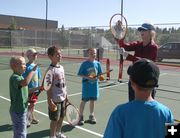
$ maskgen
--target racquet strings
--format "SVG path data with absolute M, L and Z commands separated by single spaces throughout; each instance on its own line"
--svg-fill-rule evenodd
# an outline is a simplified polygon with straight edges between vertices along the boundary
M 66 107 L 66 118 L 69 123 L 74 126 L 74 125 L 78 124 L 79 120 L 79 112 L 77 108 L 70 104 Z
M 120 14 L 115 14 L 111 17 L 110 22 L 110 28 L 111 32 L 115 38 L 121 40 L 119 39 L 124 39 L 127 31 L 127 22 L 125 18 L 125 17 Z
M 43 84 L 44 90 L 48 91 L 51 87 L 53 79 L 53 75 L 51 70 L 48 70 L 45 74 L 43 81 Z

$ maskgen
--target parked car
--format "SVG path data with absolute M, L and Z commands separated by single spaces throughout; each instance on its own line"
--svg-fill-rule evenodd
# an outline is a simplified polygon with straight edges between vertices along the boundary
M 157 61 L 162 61 L 164 59 L 180 59 L 180 42 L 170 42 L 168 43 L 167 43 L 159 47 L 157 58 Z

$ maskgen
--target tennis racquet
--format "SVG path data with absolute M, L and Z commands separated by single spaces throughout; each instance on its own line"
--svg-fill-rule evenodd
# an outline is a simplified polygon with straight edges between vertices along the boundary
M 180 123 L 180 120 L 174 119 L 174 121 Z
M 53 77 L 52 71 L 51 70 L 47 70 L 44 75 L 42 83 L 40 88 L 38 92 L 35 92 L 31 93 L 29 100 L 29 102 L 34 102 L 35 98 L 36 100 L 39 95 L 43 90 L 47 91 L 51 88 Z
M 110 20 L 109 24 L 111 32 L 114 37 L 117 41 L 122 41 L 122 43 L 127 33 L 127 21 L 125 17 L 123 15 L 123 0 L 121 0 L 121 14 L 119 13 L 113 15 L 110 19 Z M 121 82 L 122 82 L 123 66 L 123 57 L 124 56 L 120 55 L 119 66 L 119 72 L 118 81 Z M 119 44 L 119 47 L 121 47 L 123 46 Z
M 29 99 L 29 101 L 27 102 L 31 103 L 35 103 L 36 102 L 39 95 L 43 90 L 47 91 L 51 88 L 53 77 L 52 71 L 51 70 L 47 70 L 44 75 L 44 76 L 41 87 L 40 88 L 38 92 L 34 92 L 30 94 Z M 32 120 L 32 112 L 30 108 L 29 108 L 27 113 L 27 117 L 30 123 Z
M 113 72 L 113 69 L 109 69 L 111 70 L 106 71 L 95 76 L 93 76 L 93 78 L 97 78 L 101 75 L 103 75 L 111 72 L 112 70 Z
M 119 13 L 118 13 L 116 14 L 115 14 L 111 17 L 110 22 L 110 29 L 112 34 L 117 41 L 123 41 L 127 33 L 127 21 L 125 17 L 123 15 Z M 122 82 L 123 66 L 123 57 L 124 56 L 120 55 L 119 66 L 119 70 L 118 81 L 121 82 Z M 122 47 L 122 45 L 119 45 L 119 47 Z
M 81 119 L 78 117 L 80 116 L 79 113 L 78 107 L 77 109 L 66 97 L 65 104 L 65 113 L 66 119 L 69 124 L 73 126 L 77 125 L 79 123 L 79 119 Z
M 47 70 L 44 76 L 42 86 L 43 87 L 45 91 L 47 91 L 51 88 L 53 80 L 53 74 L 51 70 Z
M 91 78 L 97 78 L 101 75 L 103 75 L 111 72 L 112 71 L 114 70 L 112 69 L 109 70 L 104 72 L 94 76 L 88 76 Z M 89 81 L 89 79 L 85 79 L 85 80 L 82 81 L 85 82 Z
M 115 14 L 111 17 L 110 22 L 110 28 L 111 32 L 115 39 L 119 41 L 123 41 L 127 33 L 127 21 L 125 17 L 123 15 L 119 13 Z M 122 79 L 123 69 L 123 57 L 124 56 L 120 55 L 119 66 L 119 73 L 118 80 L 120 83 Z M 122 47 L 120 44 L 119 47 Z
M 127 33 L 127 21 L 125 17 L 121 14 L 119 13 L 117 13 L 113 15 L 110 19 L 109 25 L 110 29 L 111 32 L 115 39 L 119 40 L 123 40 L 125 37 Z

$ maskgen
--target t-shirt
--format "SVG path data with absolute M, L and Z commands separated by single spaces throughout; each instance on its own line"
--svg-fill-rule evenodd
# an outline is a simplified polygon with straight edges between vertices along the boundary
M 16 74 L 12 74 L 9 80 L 10 100 L 11 100 L 10 111 L 18 113 L 26 112 L 27 111 L 28 103 L 28 88 L 27 86 L 21 87 L 20 86 L 21 81 L 25 79 L 21 76 Z
M 65 79 L 65 75 L 63 66 L 59 65 L 58 67 L 50 65 L 48 70 L 51 70 L 53 74 L 53 80 L 51 88 L 52 90 L 52 100 L 55 102 L 61 102 L 65 100 L 67 93 Z
M 41 77 L 41 74 L 40 69 L 38 66 L 34 73 L 32 78 L 28 85 L 28 88 L 35 88 L 40 86 L 39 81 Z M 36 64 L 31 64 L 27 63 L 26 66 L 26 70 L 24 74 L 23 75 L 23 76 L 25 79 L 28 75 L 33 69 Z
M 97 75 L 102 73 L 102 70 L 100 62 L 96 61 L 96 60 L 92 62 L 92 61 L 87 60 L 82 63 L 78 72 L 78 75 L 89 76 L 97 76 Z M 99 90 L 98 79 L 94 80 L 90 80 L 83 78 L 82 81 L 82 97 L 84 98 L 95 97 L 95 98 L 99 97 Z
M 158 102 L 154 100 L 152 101 L 146 101 L 134 100 L 134 101 L 121 105 L 117 106 L 113 112 L 112 113 L 107 126 L 104 134 L 104 138 L 164 138 L 165 136 L 165 123 L 172 123 L 173 121 L 173 116 L 169 108 Z

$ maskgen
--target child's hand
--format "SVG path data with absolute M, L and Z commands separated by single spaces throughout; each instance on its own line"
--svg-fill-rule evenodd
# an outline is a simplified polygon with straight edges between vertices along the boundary
M 90 75 L 89 74 L 88 79 L 92 80 L 96 80 L 97 79 L 95 75 Z
M 51 103 L 50 107 L 49 107 L 51 111 L 56 111 L 57 110 L 57 106 L 53 103 Z
M 39 90 L 42 91 L 44 90 L 44 87 L 43 86 L 39 86 Z

